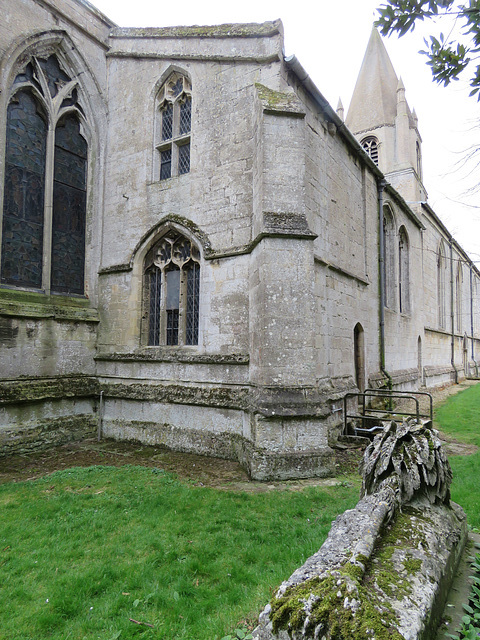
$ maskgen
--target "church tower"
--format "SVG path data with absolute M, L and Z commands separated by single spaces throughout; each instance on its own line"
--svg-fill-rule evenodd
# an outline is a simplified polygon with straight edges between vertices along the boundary
M 374 28 L 371 35 L 356 84 L 346 119 L 346 124 L 371 158 L 379 167 L 388 180 L 407 202 L 414 203 L 426 200 L 427 196 L 422 180 L 421 137 L 418 130 L 418 122 L 415 111 L 411 111 L 405 98 L 405 89 L 402 79 L 398 79 L 385 47 L 378 31 Z

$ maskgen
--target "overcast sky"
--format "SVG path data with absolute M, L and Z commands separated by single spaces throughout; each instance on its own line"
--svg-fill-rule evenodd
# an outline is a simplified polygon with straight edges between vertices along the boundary
M 134 27 L 188 25 L 208 25 L 235 22 L 260 22 L 280 18 L 284 25 L 286 55 L 295 54 L 318 88 L 335 109 L 340 96 L 347 112 L 351 97 L 376 14 L 375 9 L 384 0 L 275 0 L 243 0 L 234 2 L 210 0 L 181 0 L 166 2 L 147 0 L 94 0 L 93 4 L 121 27 Z M 432 30 L 448 32 L 449 26 L 427 23 L 401 39 L 391 36 L 385 43 L 397 74 L 403 79 L 410 108 L 415 108 L 423 141 L 424 182 L 429 196 L 429 203 L 459 242 L 480 267 L 480 192 L 467 196 L 466 191 L 480 182 L 478 178 L 479 170 L 468 173 L 462 165 L 468 148 L 476 144 L 480 147 L 479 106 L 475 98 L 468 98 L 469 86 L 458 81 L 446 89 L 434 84 L 425 57 L 417 52 L 423 48 L 423 37 Z

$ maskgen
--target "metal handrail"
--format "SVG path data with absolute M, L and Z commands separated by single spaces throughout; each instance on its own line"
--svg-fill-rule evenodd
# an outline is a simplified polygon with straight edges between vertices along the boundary
M 343 397 L 344 411 L 344 433 L 346 434 L 348 426 L 348 419 L 353 419 L 362 420 L 362 425 L 366 422 L 375 420 L 377 423 L 379 418 L 375 414 L 399 415 L 411 417 L 415 417 L 419 421 L 420 417 L 432 420 L 433 416 L 433 399 L 431 394 L 427 392 L 392 391 L 383 389 L 367 389 L 363 392 L 354 392 L 348 393 Z M 387 408 L 377 409 L 365 406 L 367 398 L 376 398 L 380 398 L 414 400 L 415 406 L 415 412 L 403 411 L 396 411 L 392 408 Z M 361 402 L 361 413 L 351 414 L 347 413 L 347 399 L 357 397 Z M 430 410 L 429 414 L 421 413 L 420 410 L 419 399 L 415 396 L 425 396 L 429 397 Z M 367 433 L 373 433 L 376 429 L 381 428 L 378 424 L 368 428 L 364 427 L 355 429 L 356 432 Z
M 396 393 L 401 394 L 407 394 L 417 396 L 427 396 L 429 399 L 429 403 L 430 407 L 429 416 L 430 420 L 433 420 L 433 397 L 431 393 L 423 391 L 406 391 L 404 392 L 400 391 L 396 391 Z M 391 391 L 388 389 L 376 389 L 366 388 L 365 392 L 387 396 L 391 394 Z

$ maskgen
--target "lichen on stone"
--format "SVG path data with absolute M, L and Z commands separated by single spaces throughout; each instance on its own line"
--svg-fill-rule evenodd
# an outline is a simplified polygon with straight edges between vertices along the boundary
M 271 604 L 271 619 L 274 633 L 278 633 L 281 629 L 287 630 L 290 636 L 297 630 L 302 629 L 304 638 L 324 638 L 328 640 L 384 640 L 401 640 L 402 636 L 396 631 L 397 619 L 391 607 L 384 603 L 375 591 L 364 586 L 359 575 L 352 575 L 350 562 L 337 570 L 333 570 L 323 577 L 317 577 L 288 588 L 282 596 L 273 600 Z
M 279 34 L 281 32 L 282 26 L 280 21 L 269 21 L 262 23 L 232 23 L 217 25 L 203 25 L 162 27 L 158 28 L 154 27 L 138 28 L 140 27 L 122 28 L 119 27 L 112 30 L 111 37 L 143 38 L 147 37 L 158 38 L 186 38 L 199 37 L 204 38 L 208 37 L 213 38 L 244 37 L 267 37 Z
M 274 90 L 259 83 L 255 83 L 255 87 L 257 90 L 257 94 L 262 103 L 264 110 L 268 112 L 276 112 L 296 115 L 302 118 L 305 114 L 304 109 L 296 94 L 292 91 L 286 92 L 282 92 Z

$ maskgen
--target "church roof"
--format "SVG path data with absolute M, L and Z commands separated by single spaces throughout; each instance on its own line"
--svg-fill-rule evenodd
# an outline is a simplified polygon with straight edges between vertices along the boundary
M 346 119 L 346 123 L 350 130 L 355 133 L 371 129 L 384 124 L 394 124 L 397 113 L 397 97 L 398 79 L 385 47 L 378 31 L 373 28 L 356 84 Z

